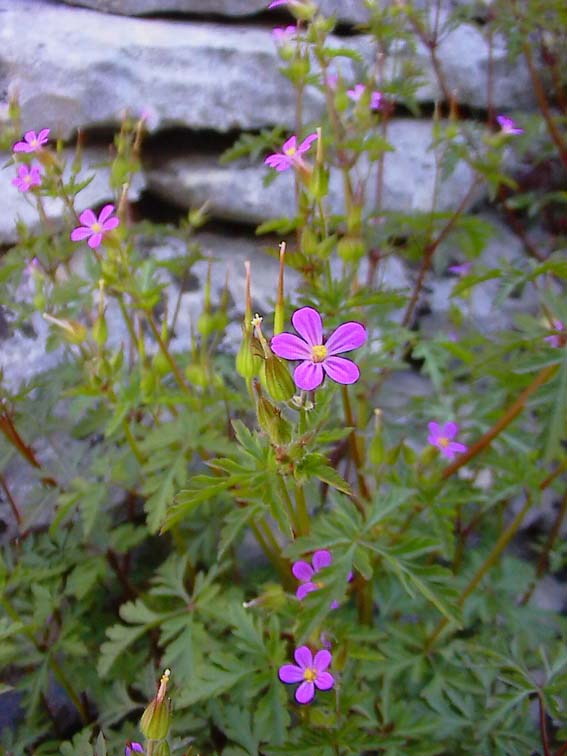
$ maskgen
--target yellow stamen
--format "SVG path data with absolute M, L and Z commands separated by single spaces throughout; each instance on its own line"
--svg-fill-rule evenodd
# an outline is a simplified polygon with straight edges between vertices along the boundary
M 449 444 L 450 442 L 448 438 L 444 437 L 439 437 L 437 440 L 439 445 L 443 448 L 446 448 Z
M 317 679 L 318 675 L 317 671 L 315 669 L 311 668 L 306 668 L 304 671 L 304 679 L 309 682 L 313 682 Z
M 99 233 L 102 231 L 102 227 L 100 223 L 96 222 L 91 226 L 91 230 L 95 233 Z
M 295 155 L 297 150 L 296 149 L 295 147 L 291 147 L 287 149 L 286 148 L 285 153 L 286 155 L 291 156 Z
M 325 345 L 316 345 L 312 347 L 312 357 L 314 362 L 317 363 L 324 361 L 327 355 L 327 349 Z

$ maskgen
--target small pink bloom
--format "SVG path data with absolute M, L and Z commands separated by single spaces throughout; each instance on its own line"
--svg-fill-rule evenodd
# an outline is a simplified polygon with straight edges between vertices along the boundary
M 564 325 L 562 321 L 555 319 L 553 323 L 554 330 L 558 332 L 544 338 L 544 341 L 554 348 L 559 348 L 565 345 L 567 338 L 567 332 Z
M 104 234 L 112 230 L 118 226 L 120 221 L 117 217 L 110 217 L 114 210 L 114 205 L 108 204 L 101 209 L 98 219 L 92 210 L 86 210 L 80 215 L 79 220 L 84 225 L 75 228 L 71 234 L 72 241 L 81 241 L 88 238 L 88 245 L 93 249 L 98 248 L 102 242 Z
M 336 90 L 339 80 L 339 76 L 337 72 L 332 71 L 328 71 L 323 81 L 332 91 Z
M 464 263 L 450 266 L 449 266 L 447 270 L 459 276 L 467 275 L 470 271 L 472 267 L 472 262 L 469 261 Z
M 272 36 L 274 40 L 277 45 L 283 45 L 287 44 L 293 40 L 296 36 L 298 31 L 296 26 L 290 25 L 286 27 L 275 27 L 272 31 Z
M 281 666 L 278 673 L 280 680 L 286 684 L 293 684 L 300 683 L 295 693 L 295 700 L 301 704 L 308 704 L 313 700 L 315 693 L 315 688 L 325 691 L 334 687 L 334 677 L 327 670 L 332 660 L 332 655 L 328 650 L 324 649 L 317 652 L 314 657 L 310 649 L 306 646 L 298 647 L 294 654 L 296 665 L 288 664 Z
M 292 567 L 292 572 L 295 578 L 301 582 L 296 592 L 296 597 L 301 601 L 308 593 L 318 590 L 323 584 L 313 579 L 318 572 L 332 564 L 332 554 L 327 550 L 319 550 L 313 553 L 312 562 L 312 567 L 308 562 L 300 560 L 294 563 Z M 331 604 L 331 609 L 336 609 L 339 605 L 337 601 L 333 600 Z M 349 583 L 353 576 L 352 571 L 348 577 Z
M 39 151 L 48 141 L 50 129 L 47 128 L 40 130 L 38 134 L 34 131 L 29 131 L 24 134 L 23 141 L 16 142 L 13 146 L 13 152 L 21 152 L 30 153 Z
M 347 96 L 354 102 L 358 102 L 364 94 L 366 90 L 366 85 L 359 83 L 352 89 L 347 90 Z
M 126 745 L 124 752 L 125 756 L 131 756 L 136 753 L 144 754 L 143 746 L 138 742 L 133 741 L 129 741 Z
M 23 164 L 18 167 L 17 173 L 17 177 L 13 179 L 11 183 L 21 192 L 28 192 L 32 187 L 41 185 L 41 172 L 39 167 L 35 166 L 27 167 L 29 166 Z
M 268 6 L 268 9 L 271 9 L 290 4 L 290 5 L 294 5 L 294 0 L 272 0 Z
M 302 166 L 304 163 L 301 156 L 309 149 L 311 145 L 317 138 L 317 134 L 312 132 L 298 147 L 296 135 L 291 137 L 283 144 L 281 152 L 272 154 L 266 157 L 264 163 L 273 168 L 279 172 L 284 171 L 294 166 Z
M 353 384 L 360 378 L 360 371 L 356 364 L 350 360 L 336 355 L 358 348 L 364 344 L 367 338 L 366 328 L 360 323 L 351 321 L 341 324 L 324 342 L 321 315 L 312 307 L 303 307 L 295 312 L 292 317 L 292 324 L 301 337 L 291 333 L 282 333 L 272 337 L 271 348 L 275 354 L 285 359 L 302 361 L 294 370 L 294 380 L 298 388 L 309 391 L 316 388 L 322 383 L 325 373 L 336 383 Z
M 449 459 L 453 459 L 456 453 L 466 452 L 468 447 L 459 442 L 453 441 L 458 432 L 459 427 L 456 423 L 452 422 L 445 423 L 442 429 L 437 422 L 430 422 L 428 425 L 429 433 L 427 441 L 438 448 L 444 456 Z
M 524 133 L 524 130 L 517 126 L 513 119 L 502 115 L 498 115 L 496 119 L 501 128 L 502 133 L 509 135 L 518 135 Z
M 379 110 L 382 105 L 383 96 L 381 92 L 377 91 L 372 91 L 370 101 L 370 106 L 371 110 Z

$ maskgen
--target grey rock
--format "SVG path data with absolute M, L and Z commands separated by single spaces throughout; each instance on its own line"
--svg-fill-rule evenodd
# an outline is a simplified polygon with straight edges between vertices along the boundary
M 10 183 L 16 175 L 16 166 L 0 170 L 0 192 L 3 204 L 0 220 L 0 245 L 8 245 L 16 242 L 18 238 L 16 223 L 17 219 L 23 221 L 30 230 L 35 232 L 41 227 L 38 210 L 31 193 L 21 193 Z M 114 193 L 109 184 L 110 171 L 108 153 L 103 150 L 90 148 L 83 151 L 83 166 L 77 178 L 77 183 L 94 174 L 94 179 L 77 195 L 75 206 L 78 212 L 105 202 L 115 201 Z M 62 200 L 46 197 L 42 200 L 46 214 L 55 227 L 59 227 L 65 214 L 64 204 Z M 144 186 L 143 175 L 137 173 L 129 191 L 130 200 L 137 200 Z M 63 158 L 66 163 L 66 169 L 64 173 L 64 181 L 68 180 L 74 153 L 70 151 L 64 151 Z M 0 164 L 5 165 L 11 157 L 8 153 L 0 153 Z
M 295 96 L 291 85 L 278 71 L 279 59 L 268 29 L 229 26 L 217 24 L 133 18 L 114 16 L 111 23 L 105 15 L 89 10 L 49 4 L 38 4 L 36 0 L 0 0 L 0 89 L 19 96 L 24 128 L 51 127 L 55 135 L 67 138 L 79 127 L 116 126 L 124 109 L 135 115 L 149 109 L 156 127 L 180 126 L 196 129 L 212 129 L 223 132 L 235 129 L 254 129 L 270 124 L 294 125 Z M 311 87 L 305 98 L 305 118 L 310 121 L 321 111 L 322 95 Z
M 193 155 L 167 158 L 147 170 L 148 187 L 161 197 L 182 207 L 197 207 L 208 201 L 208 211 L 213 217 L 256 224 L 276 217 L 295 216 L 294 179 L 291 171 L 281 172 L 269 186 L 264 186 L 263 180 L 270 170 L 260 164 L 241 161 L 220 166 L 216 157 Z M 406 212 L 430 211 L 435 181 L 435 153 L 429 149 L 432 139 L 430 122 L 406 119 L 394 119 L 389 130 L 389 140 L 396 151 L 385 154 L 384 209 Z M 446 210 L 457 206 L 468 190 L 473 178 L 471 169 L 461 161 L 450 177 L 442 184 L 439 194 L 439 208 Z M 342 213 L 344 209 L 341 176 L 333 171 L 330 182 L 328 203 L 332 213 Z M 373 208 L 375 181 L 370 180 L 368 207 Z M 478 201 L 483 196 L 479 191 L 474 199 Z
M 538 582 L 531 599 L 530 604 L 541 610 L 560 613 L 564 612 L 567 606 L 567 586 L 562 582 L 550 575 L 546 575 Z

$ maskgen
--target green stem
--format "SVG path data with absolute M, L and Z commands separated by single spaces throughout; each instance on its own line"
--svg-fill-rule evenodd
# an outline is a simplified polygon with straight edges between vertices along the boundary
M 167 361 L 174 375 L 179 386 L 187 395 L 192 397 L 192 393 L 183 376 L 179 367 L 169 351 L 160 334 L 150 313 L 147 313 L 147 320 L 153 335 L 163 355 Z
M 370 498 L 370 493 L 362 471 L 362 461 L 360 457 L 356 427 L 349 396 L 347 386 L 343 385 L 341 388 L 345 420 L 348 426 L 352 427 L 353 429 L 349 437 L 349 442 L 351 451 L 351 455 L 355 466 L 359 490 L 362 497 L 368 501 Z M 363 506 L 359 500 L 352 499 L 363 516 L 365 514 Z
M 138 445 L 133 433 L 127 420 L 123 421 L 123 429 L 127 440 L 131 449 L 139 464 L 143 465 L 145 460 L 143 455 Z
M 310 520 L 307 507 L 304 489 L 302 485 L 296 483 L 295 492 L 297 514 L 297 518 L 299 529 L 299 535 L 307 535 L 310 531 Z
M 293 539 L 301 529 L 299 525 L 287 487 L 283 476 L 278 475 L 278 485 L 284 503 Z

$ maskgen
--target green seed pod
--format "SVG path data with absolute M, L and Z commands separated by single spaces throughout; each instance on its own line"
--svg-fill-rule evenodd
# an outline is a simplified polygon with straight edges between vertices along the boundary
M 170 674 L 170 670 L 166 670 L 161 678 L 159 687 L 156 696 L 146 708 L 142 716 L 140 723 L 140 729 L 146 738 L 150 740 L 163 740 L 167 735 L 169 729 L 171 718 L 171 701 L 165 697 Z
M 250 379 L 258 375 L 261 368 L 262 362 L 261 358 L 254 354 L 252 350 L 252 331 L 244 335 L 239 348 L 236 358 L 236 369 L 239 375 L 246 379 Z
M 162 740 L 153 744 L 153 748 L 152 752 L 153 756 L 170 756 L 171 752 L 168 742 L 166 740 Z
M 104 313 L 101 313 L 97 318 L 94 323 L 92 329 L 92 336 L 95 342 L 101 347 L 105 345 L 107 340 L 108 334 L 107 324 Z
M 277 401 L 288 401 L 292 398 L 296 391 L 295 385 L 287 367 L 284 362 L 277 357 L 272 355 L 265 360 L 262 366 L 263 377 L 266 388 L 271 397 Z

